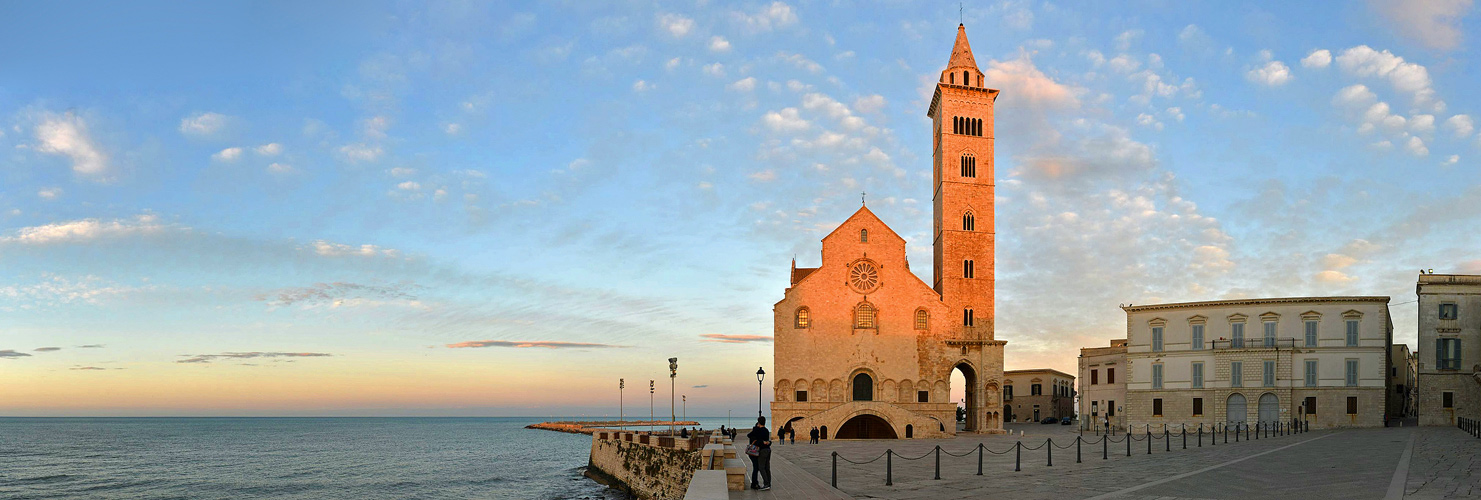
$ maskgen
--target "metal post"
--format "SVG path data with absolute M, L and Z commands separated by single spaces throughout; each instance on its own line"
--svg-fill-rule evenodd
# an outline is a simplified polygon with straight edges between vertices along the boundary
M 1076 463 L 1081 463 L 1081 443 L 1082 439 L 1077 436 L 1076 441 Z
M 1165 451 L 1170 451 L 1170 433 L 1165 427 L 1164 431 L 1164 435 Z
M 1250 428 L 1246 423 L 1244 426 L 1246 440 L 1250 440 Z
M 890 486 L 893 484 L 892 479 L 892 450 L 888 449 L 886 453 L 887 459 L 887 477 L 886 486 Z
M 1101 441 L 1103 445 L 1103 460 L 1108 460 L 1108 436 L 1102 436 Z
M 1052 438 L 1047 438 L 1045 445 L 1047 456 L 1048 461 L 1046 466 L 1052 467 L 1052 453 L 1053 447 L 1052 442 Z
M 1182 444 L 1183 449 L 1187 448 L 1186 443 L 1187 445 L 1186 432 L 1186 428 L 1184 427 L 1181 431 L 1182 435 L 1182 439 L 1183 443 Z
M 983 475 L 983 458 L 984 450 L 985 446 L 979 442 L 978 451 L 979 455 L 977 475 Z
M 1149 427 L 1146 435 L 1147 441 L 1147 454 L 1151 455 L 1152 449 L 1152 436 L 1150 432 Z
M 1201 422 L 1198 429 L 1198 435 L 1197 439 L 1198 447 L 1202 447 L 1202 443 L 1203 425 Z
M 1131 456 L 1131 438 L 1132 434 L 1129 432 L 1123 437 L 1127 445 L 1126 448 L 1126 456 L 1129 457 Z
M 1021 441 L 1017 441 L 1015 444 L 1015 472 L 1021 471 Z
M 1235 431 L 1235 441 L 1237 444 L 1240 440 L 1240 429 L 1237 425 Z
M 941 479 L 940 474 L 940 458 L 941 448 L 938 444 L 935 448 L 935 475 L 934 479 L 937 480 Z
M 831 483 L 832 487 L 837 488 L 837 464 L 838 454 L 836 451 L 831 453 L 832 462 L 831 475 Z

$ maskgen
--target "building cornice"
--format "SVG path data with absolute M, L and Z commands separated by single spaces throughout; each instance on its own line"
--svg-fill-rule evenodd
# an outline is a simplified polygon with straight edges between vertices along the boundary
M 1392 300 L 1389 296 L 1330 296 L 1326 297 L 1297 297 L 1235 299 L 1146 305 L 1122 306 L 1123 311 L 1129 313 L 1164 310 L 1201 308 L 1227 306 L 1247 306 L 1316 303 L 1382 303 L 1386 304 Z

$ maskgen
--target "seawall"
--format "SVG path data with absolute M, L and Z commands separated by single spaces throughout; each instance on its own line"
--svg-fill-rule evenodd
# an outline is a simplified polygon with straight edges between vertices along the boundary
M 626 432 L 598 431 L 593 434 L 591 453 L 586 474 L 597 481 L 633 494 L 642 499 L 682 499 L 694 473 L 701 465 L 699 450 L 709 441 L 707 435 L 685 439 Z

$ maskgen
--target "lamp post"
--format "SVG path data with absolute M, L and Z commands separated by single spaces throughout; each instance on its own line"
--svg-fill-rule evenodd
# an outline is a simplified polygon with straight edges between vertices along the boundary
M 763 367 L 758 367 L 756 374 L 758 382 L 758 418 L 763 417 L 762 394 L 762 382 L 764 379 L 765 373 Z
M 687 395 L 681 395 L 681 409 L 682 413 L 681 415 L 683 419 L 687 421 Z
M 623 391 L 625 388 L 625 379 L 621 378 L 619 380 L 619 422 L 625 422 L 623 399 Z
M 652 422 L 655 420 L 654 413 L 654 403 L 655 381 L 650 379 L 650 420 L 648 425 L 651 431 Z
M 677 359 L 675 356 L 668 359 L 671 373 L 671 404 L 670 435 L 674 435 L 674 421 L 676 420 L 675 409 L 675 401 L 674 394 L 676 390 L 676 381 Z

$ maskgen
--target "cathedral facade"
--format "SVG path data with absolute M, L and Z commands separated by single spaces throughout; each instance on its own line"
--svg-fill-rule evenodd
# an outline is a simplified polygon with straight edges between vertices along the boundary
M 933 283 L 926 283 L 910 271 L 905 240 L 864 206 L 822 240 L 821 265 L 816 268 L 797 268 L 794 260 L 786 296 L 774 306 L 774 386 L 773 421 L 779 426 L 789 423 L 802 434 L 816 427 L 828 438 L 938 438 L 957 434 L 957 402 L 951 400 L 951 374 L 959 369 L 965 377 L 966 432 L 1002 432 L 1003 341 L 994 339 L 995 238 L 993 112 L 998 90 L 986 88 L 970 48 L 963 25 L 959 27 L 950 60 L 942 72 L 927 113 L 933 123 Z

